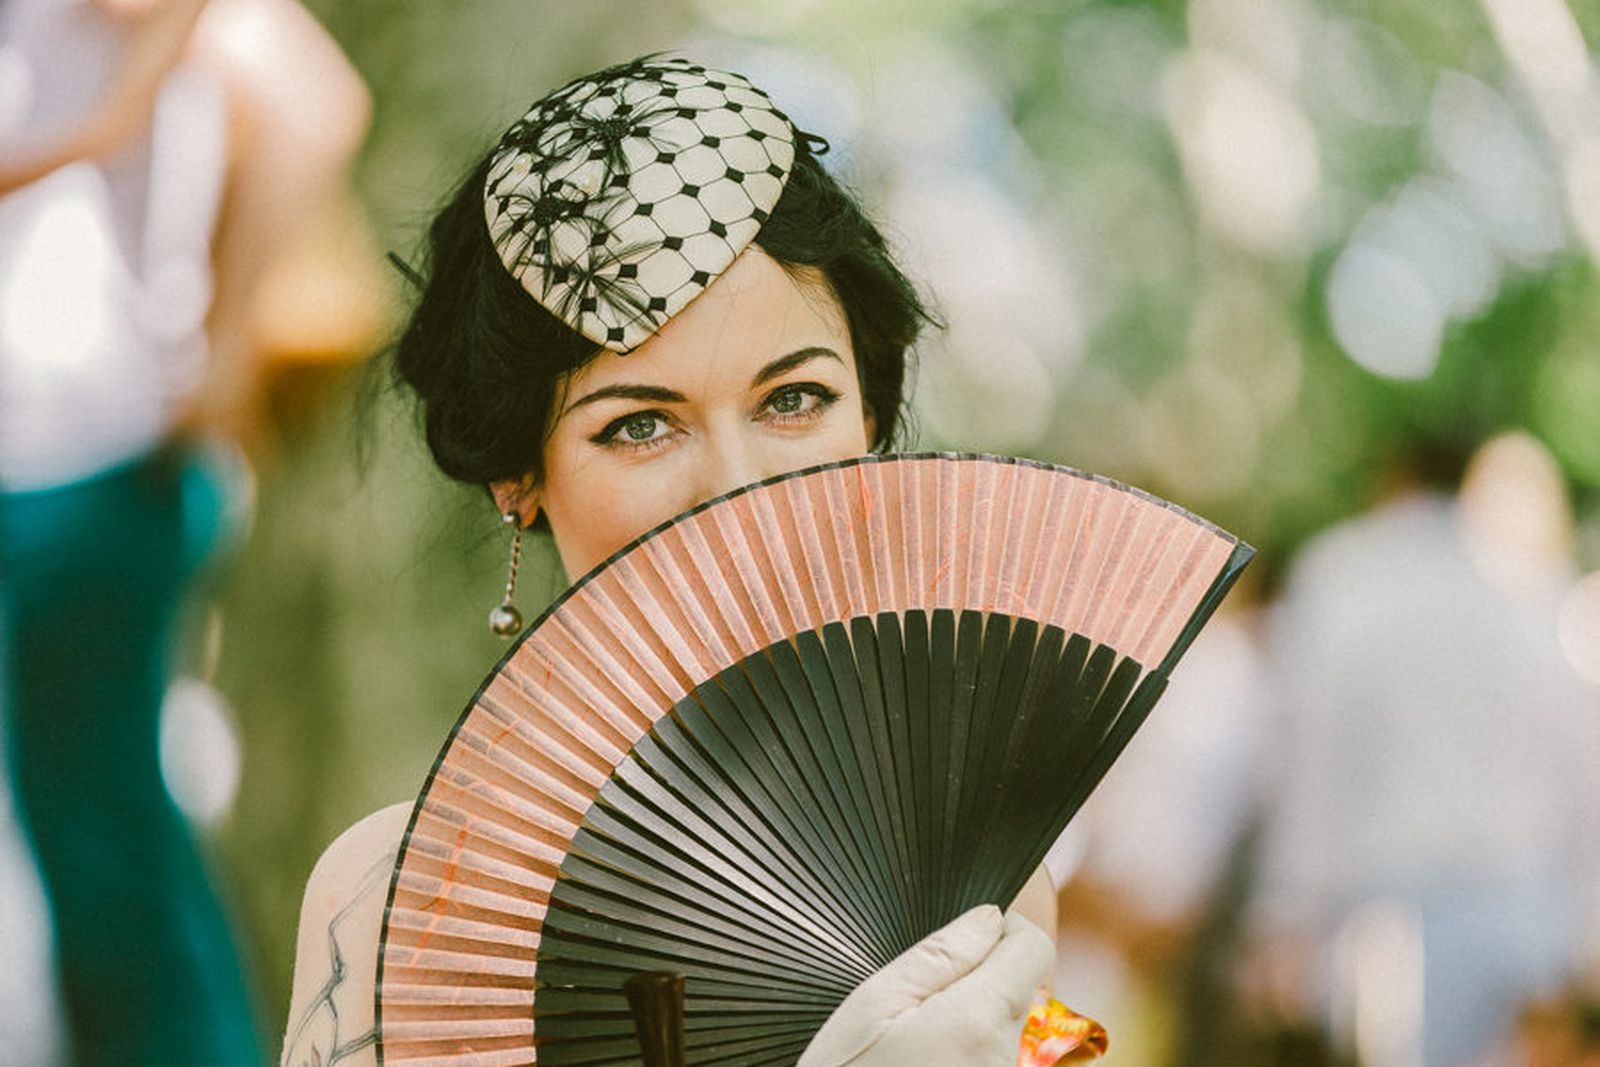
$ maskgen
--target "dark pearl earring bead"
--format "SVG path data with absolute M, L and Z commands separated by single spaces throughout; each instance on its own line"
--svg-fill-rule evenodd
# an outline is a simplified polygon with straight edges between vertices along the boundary
M 495 634 L 501 637 L 511 637 L 520 633 L 523 627 L 523 618 L 515 606 L 508 604 L 501 604 L 493 609 L 489 614 L 488 619 L 490 627 Z

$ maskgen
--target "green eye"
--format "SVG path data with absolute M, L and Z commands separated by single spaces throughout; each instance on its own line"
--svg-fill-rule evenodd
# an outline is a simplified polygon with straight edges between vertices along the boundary
M 623 431 L 630 440 L 639 441 L 647 440 L 655 435 L 657 420 L 655 416 L 647 415 L 640 415 L 628 419 L 622 427 Z
M 803 399 L 803 393 L 797 389 L 777 393 L 772 399 L 771 404 L 772 408 L 781 413 L 794 413 L 801 410 Z
M 674 427 L 672 418 L 663 412 L 646 410 L 631 413 L 620 417 L 607 424 L 603 429 L 589 439 L 596 445 L 608 448 L 642 451 L 668 445 L 682 433 Z

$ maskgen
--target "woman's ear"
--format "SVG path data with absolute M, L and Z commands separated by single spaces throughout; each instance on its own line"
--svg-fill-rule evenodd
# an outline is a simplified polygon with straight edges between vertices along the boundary
M 490 483 L 489 489 L 497 510 L 502 515 L 511 512 L 518 515 L 520 526 L 526 527 L 532 524 L 537 516 L 539 508 L 539 494 L 532 474 L 527 474 L 518 479 L 508 479 Z

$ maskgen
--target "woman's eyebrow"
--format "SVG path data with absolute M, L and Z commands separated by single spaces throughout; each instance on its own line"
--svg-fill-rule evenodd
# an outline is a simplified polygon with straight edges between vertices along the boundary
M 581 406 L 604 399 L 615 398 L 670 403 L 686 403 L 686 397 L 677 391 L 654 385 L 620 383 L 603 387 L 582 397 L 566 407 L 561 414 L 564 415 Z
M 821 346 L 808 346 L 769 362 L 752 379 L 751 388 L 759 386 L 813 359 L 821 357 L 831 358 L 843 364 L 843 360 L 834 350 Z
M 660 386 L 634 383 L 618 383 L 602 387 L 574 401 L 561 412 L 563 416 L 581 406 L 601 400 L 615 398 L 666 403 L 686 403 L 688 398 L 677 391 Z M 830 358 L 842 364 L 842 358 L 832 349 L 822 346 L 809 346 L 777 358 L 765 365 L 752 379 L 752 387 L 758 386 L 816 358 Z

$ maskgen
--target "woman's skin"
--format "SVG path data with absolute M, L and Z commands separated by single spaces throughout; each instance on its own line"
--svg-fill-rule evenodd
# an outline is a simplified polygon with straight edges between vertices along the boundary
M 543 450 L 543 477 L 501 482 L 491 487 L 501 512 L 515 511 L 525 526 L 544 511 L 568 576 L 580 577 L 643 532 L 706 499 L 767 476 L 865 454 L 873 438 L 873 416 L 864 406 L 845 316 L 819 273 L 787 270 L 752 245 L 705 291 L 648 341 L 625 357 L 607 351 L 566 378 Z M 301 918 L 284 1065 L 373 1064 L 372 981 L 388 879 L 412 804 L 408 802 L 382 810 L 351 828 L 326 851 L 309 880 Z M 1051 934 L 1055 928 L 1053 892 L 1041 870 L 1019 899 L 1018 910 Z

